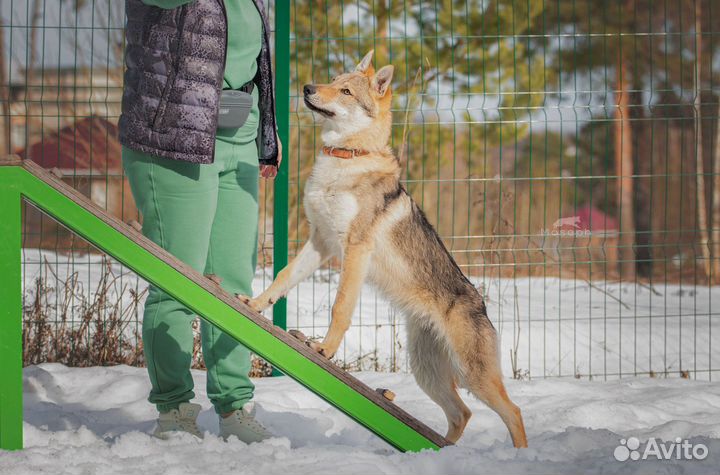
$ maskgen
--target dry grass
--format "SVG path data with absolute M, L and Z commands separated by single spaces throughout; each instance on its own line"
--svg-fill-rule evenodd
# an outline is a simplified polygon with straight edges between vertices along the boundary
M 124 364 L 142 366 L 144 362 L 141 342 L 136 326 L 139 305 L 146 293 L 146 289 L 139 293 L 126 283 L 121 284 L 121 276 L 115 273 L 109 261 L 104 260 L 100 277 L 95 288 L 88 291 L 81 283 L 77 271 L 64 280 L 58 277 L 47 262 L 42 265 L 47 270 L 35 278 L 30 289 L 26 290 L 24 301 L 23 350 L 23 361 L 25 365 L 47 362 L 57 362 L 73 366 L 87 366 Z
M 145 366 L 142 342 L 140 333 L 142 304 L 147 293 L 147 287 L 138 292 L 132 285 L 135 281 L 131 279 L 121 279 L 125 274 L 117 274 L 108 259 L 103 259 L 99 281 L 94 289 L 85 289 L 76 271 L 64 279 L 57 275 L 48 261 L 42 265 L 43 269 L 25 292 L 23 312 L 23 364 L 27 365 L 54 362 L 76 367 L 119 365 Z M 194 342 L 192 368 L 205 369 L 201 348 L 199 318 L 193 322 Z M 271 375 L 272 368 L 267 362 L 253 355 L 250 377 L 262 377 Z

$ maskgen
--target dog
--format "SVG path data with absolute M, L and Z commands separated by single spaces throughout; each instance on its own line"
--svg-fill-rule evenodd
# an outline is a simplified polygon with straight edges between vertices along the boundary
M 241 297 L 251 307 L 260 312 L 275 303 L 330 258 L 339 257 L 343 261 L 329 329 L 323 341 L 309 345 L 327 358 L 333 358 L 347 330 L 364 282 L 371 281 L 407 318 L 410 364 L 418 385 L 445 413 L 448 423 L 447 439 L 454 444 L 461 436 L 472 413 L 458 395 L 458 388 L 466 388 L 496 412 L 506 424 L 515 447 L 527 447 L 527 441 L 521 411 L 509 398 L 504 387 L 499 360 L 497 334 L 487 315 L 484 299 L 462 272 L 422 211 L 400 183 L 401 165 L 388 145 L 392 126 L 391 103 L 392 64 L 374 71 L 371 50 L 352 71 L 338 76 L 330 84 L 304 85 L 303 92 L 306 106 L 323 119 L 322 146 L 304 190 L 304 206 L 310 226 L 309 240 L 295 258 L 263 293 L 255 298 Z

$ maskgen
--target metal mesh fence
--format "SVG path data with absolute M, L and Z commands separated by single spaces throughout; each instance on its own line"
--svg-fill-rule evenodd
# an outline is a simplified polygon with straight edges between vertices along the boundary
M 123 170 L 117 124 L 122 97 L 125 2 L 108 0 L 71 1 L 11 0 L 0 4 L 0 84 L 2 88 L 2 153 L 14 153 L 54 170 L 67 182 L 124 222 L 141 221 Z M 148 285 L 123 266 L 109 258 L 28 203 L 23 207 L 24 343 L 24 360 L 26 364 L 55 361 L 82 366 L 98 364 L 144 364 L 141 339 L 142 308 Z M 261 268 L 271 266 L 272 240 L 268 241 L 265 211 L 272 209 L 267 183 L 262 182 L 259 199 L 261 207 L 259 261 Z M 202 365 L 198 336 L 195 347 L 195 364 Z
M 139 219 L 122 170 L 117 130 L 122 90 L 122 62 L 124 22 L 124 2 L 12 1 L 1 4 L 2 43 L 0 69 L 3 92 L 3 152 L 16 153 L 62 174 L 64 180 L 121 219 Z M 76 365 L 102 364 L 111 361 L 133 363 L 141 362 L 137 312 L 132 311 L 131 295 L 145 295 L 136 278 L 27 203 L 23 208 L 24 342 L 24 360 L 26 364 L 48 361 L 62 361 Z M 94 358 L 89 354 L 92 339 L 97 350 Z
M 308 239 L 302 204 L 303 187 L 321 144 L 321 124 L 302 103 L 302 84 L 329 82 L 334 76 L 353 67 L 368 50 L 375 49 L 375 66 L 395 65 L 393 145 L 404 161 L 404 185 L 423 209 L 460 266 L 486 296 L 491 319 L 501 335 L 503 366 L 516 377 L 670 375 L 711 379 L 720 368 L 720 355 L 712 343 L 720 321 L 720 136 L 718 81 L 720 9 L 712 0 L 402 1 L 289 1 L 291 21 L 289 33 L 290 61 L 290 140 L 284 146 L 289 175 L 289 257 Z M 79 1 L 9 0 L 0 6 L 4 147 L 49 167 L 61 167 L 72 184 L 124 219 L 138 219 L 120 164 L 116 125 L 122 84 L 123 4 L 109 0 Z M 338 358 L 348 369 L 407 370 L 403 317 L 369 286 L 364 292 Z M 28 209 L 25 216 L 26 306 L 30 317 L 39 268 L 60 289 L 58 270 L 67 268 L 93 290 L 102 279 L 103 259 L 51 222 Z M 288 295 L 287 325 L 318 337 L 326 333 L 340 265 L 335 260 Z M 261 256 L 256 291 L 270 282 L 272 262 L 272 231 L 272 185 L 262 185 Z M 141 300 L 144 285 L 118 268 L 118 285 Z M 140 308 L 128 294 L 123 303 L 133 316 L 127 328 L 137 329 Z M 288 94 L 280 83 L 277 95 Z

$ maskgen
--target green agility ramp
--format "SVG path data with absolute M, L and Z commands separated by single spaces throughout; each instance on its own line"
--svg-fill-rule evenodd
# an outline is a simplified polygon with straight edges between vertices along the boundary
M 26 200 L 135 272 L 149 282 L 164 290 L 204 319 L 228 334 L 279 369 L 398 449 L 404 451 L 441 448 L 451 443 L 372 389 L 321 356 L 222 289 L 215 283 L 176 259 L 140 234 L 137 230 L 113 217 L 57 177 L 32 162 L 13 157 L 0 160 L 0 449 L 22 449 L 22 349 L 21 200 Z

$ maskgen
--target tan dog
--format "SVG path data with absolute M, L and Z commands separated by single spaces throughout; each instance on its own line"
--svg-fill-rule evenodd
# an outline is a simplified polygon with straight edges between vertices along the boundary
M 446 438 L 455 443 L 462 434 L 472 413 L 457 393 L 457 387 L 466 388 L 498 413 L 508 428 L 515 447 L 526 447 L 527 443 L 521 412 L 509 399 L 504 386 L 499 361 L 496 331 L 487 316 L 483 298 L 463 274 L 422 212 L 400 183 L 401 166 L 388 145 L 392 126 L 390 85 L 394 67 L 386 66 L 375 72 L 371 64 L 372 51 L 366 55 L 353 72 L 340 75 L 329 84 L 304 86 L 304 103 L 324 119 L 322 135 L 325 145 L 320 151 L 305 189 L 304 204 L 311 230 L 308 242 L 265 292 L 253 299 L 244 298 L 249 305 L 259 311 L 265 310 L 334 255 L 342 258 L 342 267 L 329 330 L 323 342 L 311 346 L 329 359 L 335 354 L 351 322 L 351 318 L 364 282 L 369 279 L 407 318 L 411 367 L 418 384 L 445 412 L 449 426 Z

